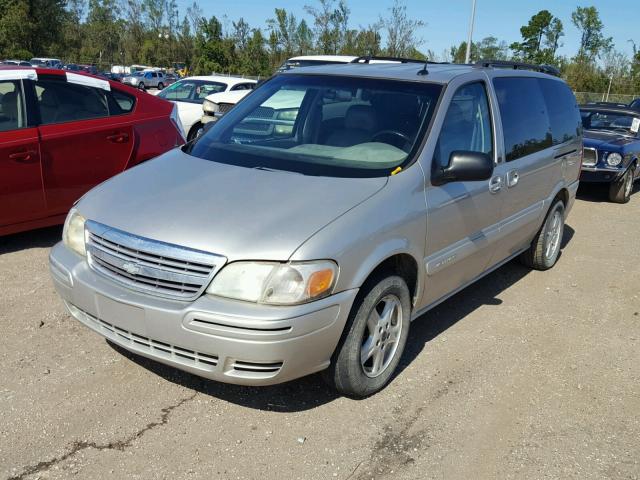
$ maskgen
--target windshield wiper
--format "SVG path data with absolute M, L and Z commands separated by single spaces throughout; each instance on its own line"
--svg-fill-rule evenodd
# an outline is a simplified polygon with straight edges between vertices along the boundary
M 265 171 L 274 172 L 284 172 L 297 174 L 301 175 L 305 175 L 303 173 L 284 169 L 276 169 L 271 167 L 263 166 L 256 166 L 258 167 L 253 167 L 253 169 Z

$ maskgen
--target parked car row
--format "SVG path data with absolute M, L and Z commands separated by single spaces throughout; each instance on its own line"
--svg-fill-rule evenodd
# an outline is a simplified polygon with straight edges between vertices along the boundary
M 169 103 L 120 84 L 82 74 L 50 69 L 12 67 L 0 67 L 0 235 L 61 223 L 72 204 L 92 187 L 130 167 L 170 150 L 183 142 L 176 108 Z
M 333 389 L 359 398 L 377 392 L 391 380 L 406 344 L 412 320 L 514 257 L 538 271 L 553 267 L 561 252 L 565 220 L 572 207 L 580 180 L 609 182 L 612 201 L 627 202 L 638 170 L 640 114 L 628 106 L 578 105 L 568 85 L 546 69 L 510 62 L 485 62 L 474 65 L 437 65 L 383 58 L 287 69 L 254 89 L 257 82 L 226 77 L 194 77 L 183 79 L 154 96 L 142 93 L 136 83 L 123 84 L 65 71 L 6 67 L 0 86 L 0 128 L 3 188 L 0 192 L 0 235 L 59 222 L 67 210 L 62 242 L 51 249 L 50 266 L 54 284 L 72 316 L 107 339 L 135 353 L 217 381 L 249 385 L 271 385 L 320 371 Z M 243 99 L 223 115 L 209 107 L 234 94 Z M 99 182 L 164 151 L 157 159 L 128 170 L 84 193 Z M 216 122 L 201 135 L 202 118 L 211 113 Z
M 203 127 L 203 103 L 215 101 L 217 95 L 223 92 L 238 92 L 240 98 L 256 87 L 256 80 L 222 76 L 194 76 L 180 80 L 158 94 L 158 97 L 174 102 L 177 106 L 180 119 L 188 142 L 202 133 Z

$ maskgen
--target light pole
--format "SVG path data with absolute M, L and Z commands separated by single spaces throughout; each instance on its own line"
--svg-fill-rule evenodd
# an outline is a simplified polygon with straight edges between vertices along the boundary
M 472 0 L 472 8 L 470 21 L 466 48 L 465 63 L 470 63 L 471 47 L 472 40 L 473 34 L 474 23 L 476 4 L 476 0 Z

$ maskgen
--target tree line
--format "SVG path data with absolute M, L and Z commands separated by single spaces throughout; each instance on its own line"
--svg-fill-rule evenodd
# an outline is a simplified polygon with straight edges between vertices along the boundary
M 418 32 L 428 24 L 410 16 L 402 0 L 396 0 L 379 14 L 377 21 L 356 27 L 347 0 L 312 0 L 297 13 L 278 7 L 264 25 L 252 26 L 243 18 L 232 20 L 224 16 L 207 16 L 195 0 L 182 14 L 175 0 L 0 0 L 0 57 L 28 59 L 34 56 L 49 56 L 61 58 L 70 63 L 97 64 L 103 69 L 112 64 L 170 66 L 175 63 L 185 63 L 192 74 L 227 72 L 238 74 L 267 76 L 290 56 L 314 54 L 383 55 L 463 63 L 467 45 L 464 41 L 440 53 L 424 48 L 427 44 Z M 607 37 L 598 10 L 592 7 L 577 7 L 569 20 L 580 34 L 579 49 L 573 56 L 560 55 L 565 29 L 563 21 L 547 10 L 536 12 L 520 30 L 521 39 L 510 43 L 491 36 L 472 42 L 471 61 L 482 59 L 512 60 L 556 65 L 575 91 L 602 92 L 611 85 L 611 93 L 632 94 L 640 91 L 640 52 L 634 43 L 631 58 L 615 48 L 611 37 Z

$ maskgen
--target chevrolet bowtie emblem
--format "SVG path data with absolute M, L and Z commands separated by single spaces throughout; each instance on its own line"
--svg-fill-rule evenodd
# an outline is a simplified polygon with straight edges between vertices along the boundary
M 123 264 L 122 267 L 126 272 L 132 275 L 137 275 L 141 270 L 140 266 L 134 263 L 126 262 L 128 263 Z

